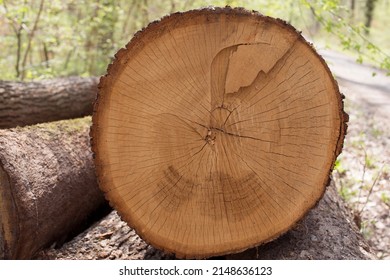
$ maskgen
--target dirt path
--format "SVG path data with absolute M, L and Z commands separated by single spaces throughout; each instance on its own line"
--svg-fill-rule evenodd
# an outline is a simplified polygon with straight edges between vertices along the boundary
M 321 54 L 327 62 L 331 70 L 336 77 L 343 92 L 348 98 L 351 98 L 366 107 L 373 114 L 386 118 L 390 118 L 390 77 L 386 76 L 384 72 L 376 69 L 368 65 L 361 64 L 357 64 L 354 59 L 338 52 L 327 50 L 321 50 Z M 372 75 L 376 72 L 375 76 Z
M 335 181 L 340 193 L 355 212 L 356 220 L 363 234 L 377 253 L 377 258 L 390 259 L 390 131 L 390 78 L 382 72 L 368 65 L 359 65 L 351 58 L 333 51 L 320 51 L 339 82 L 340 89 L 345 95 L 345 109 L 350 116 L 348 131 L 345 142 L 343 152 L 340 156 L 334 172 Z

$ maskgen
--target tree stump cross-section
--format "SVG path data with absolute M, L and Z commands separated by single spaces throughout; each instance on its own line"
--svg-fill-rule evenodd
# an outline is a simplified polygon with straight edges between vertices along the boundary
M 117 53 L 115 61 L 109 66 L 107 75 L 102 78 L 93 116 L 92 143 L 100 186 L 113 206 L 144 240 L 159 248 L 185 258 L 201 258 L 241 251 L 276 238 L 288 230 L 316 204 L 324 193 L 335 160 L 341 150 L 346 128 L 347 116 L 343 111 L 342 95 L 325 62 L 293 27 L 282 21 L 244 10 L 228 8 L 195 10 L 170 15 L 138 32 L 126 47 Z

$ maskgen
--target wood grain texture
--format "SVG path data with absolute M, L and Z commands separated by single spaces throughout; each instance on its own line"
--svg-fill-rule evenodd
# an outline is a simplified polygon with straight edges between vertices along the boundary
M 0 130 L 0 259 L 30 259 L 39 250 L 56 242 L 60 243 L 79 230 L 84 228 L 92 217 L 101 210 L 108 207 L 103 195 L 97 185 L 89 138 L 90 116 L 82 119 L 55 122 L 26 127 Z
M 84 117 L 92 114 L 93 103 L 96 97 L 97 91 L 98 78 L 94 77 L 87 78 L 75 77 L 69 77 L 67 78 L 58 78 L 44 81 L 24 82 L 0 81 L 0 128 L 8 128 L 60 120 Z
M 134 37 L 126 47 L 118 52 L 114 62 L 100 82 L 100 89 L 93 116 L 93 147 L 100 185 L 108 198 L 124 220 L 134 227 L 140 236 L 155 247 L 174 253 L 179 257 L 198 258 L 237 252 L 277 238 L 303 217 L 321 198 L 329 181 L 329 174 L 342 147 L 347 121 L 338 87 L 324 61 L 296 30 L 285 22 L 241 9 L 217 8 L 177 13 L 153 23 Z

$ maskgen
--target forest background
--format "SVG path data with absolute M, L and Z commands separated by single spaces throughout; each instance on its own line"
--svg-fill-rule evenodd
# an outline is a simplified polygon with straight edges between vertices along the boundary
M 80 76 L 96 76 L 103 75 L 115 52 L 129 41 L 134 33 L 144 27 L 150 22 L 156 20 L 169 13 L 210 6 L 238 6 L 258 11 L 266 15 L 283 19 L 302 31 L 304 36 L 318 46 L 328 46 L 333 49 L 341 49 L 352 52 L 357 62 L 368 61 L 390 72 L 390 34 L 388 27 L 390 23 L 390 1 L 386 0 L 221 0 L 214 1 L 186 0 L 28 0 L 0 0 L 0 77 L 4 80 L 20 80 L 45 79 L 54 77 L 75 75 Z

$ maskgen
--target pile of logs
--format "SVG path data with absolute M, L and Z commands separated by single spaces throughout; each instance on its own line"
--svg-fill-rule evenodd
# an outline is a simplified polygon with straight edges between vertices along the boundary
M 103 216 L 109 209 L 107 204 L 98 188 L 92 157 L 89 138 L 91 118 L 87 117 L 45 123 L 29 126 L 0 129 L 0 259 L 31 259 L 39 251 L 54 244 L 60 245 L 65 241 L 87 227 L 92 220 Z M 253 259 L 262 256 L 266 258 L 342 258 L 354 256 L 358 258 L 372 258 L 361 253 L 363 241 L 356 228 L 345 214 L 345 207 L 332 186 L 325 196 L 333 199 L 320 203 L 303 222 L 305 227 L 300 224 L 287 235 L 265 246 L 237 255 L 226 256 L 226 258 L 236 258 Z M 45 89 L 48 83 L 55 89 L 55 80 L 50 82 L 18 83 L 20 98 L 33 87 L 38 91 Z M 0 96 L 3 100 L 0 106 L 4 106 L 4 94 L 9 92 L 10 86 L 6 89 L 3 85 L 12 83 L 0 82 Z M 13 125 L 2 123 L 6 127 L 24 125 L 13 121 Z M 78 79 L 82 85 L 84 80 L 86 86 L 90 79 Z M 71 94 L 80 95 L 82 91 L 73 90 Z M 313 235 L 322 242 L 313 242 Z M 60 84 L 64 84 L 67 80 L 61 80 Z M 335 231 L 344 233 L 334 235 Z M 85 101 L 85 107 L 91 102 Z M 80 116 L 86 112 L 80 112 Z M 312 224 L 306 227 L 306 223 Z M 299 242 L 293 238 L 299 238 Z
M 72 78 L 26 83 L 0 81 L 0 259 L 31 259 L 40 250 L 49 246 L 60 245 L 110 210 L 105 196 L 124 220 L 149 244 L 183 258 L 203 258 L 223 255 L 227 258 L 256 258 L 257 252 L 249 250 L 239 255 L 228 255 L 261 245 L 289 232 L 276 242 L 258 248 L 269 258 L 286 258 L 291 256 L 326 259 L 333 253 L 309 241 L 323 239 L 335 253 L 334 258 L 366 258 L 361 252 L 359 233 L 344 214 L 338 215 L 344 208 L 334 188 L 326 189 L 333 164 L 342 147 L 348 118 L 343 109 L 342 96 L 325 62 L 294 28 L 284 22 L 240 9 L 220 8 L 178 13 L 154 23 L 136 35 L 126 48 L 119 51 L 106 76 L 101 79 L 92 119 L 92 105 L 97 95 L 98 78 Z M 346 235 L 331 236 L 339 225 Z M 96 158 L 92 156 L 90 134 Z M 317 205 L 314 215 L 308 211 Z M 331 217 L 322 222 L 320 216 Z M 308 219 L 298 223 L 306 215 Z

